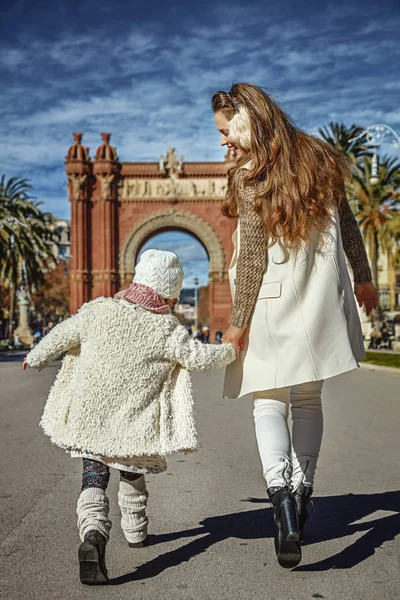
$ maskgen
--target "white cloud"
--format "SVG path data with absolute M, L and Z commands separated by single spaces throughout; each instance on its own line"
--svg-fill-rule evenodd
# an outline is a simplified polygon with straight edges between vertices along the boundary
M 355 7 L 332 5 L 301 17 L 299 11 L 282 19 L 277 8 L 261 11 L 256 7 L 231 2 L 228 10 L 226 4 L 219 4 L 210 10 L 208 23 L 182 13 L 178 28 L 171 31 L 151 15 L 146 23 L 127 25 L 128 34 L 121 35 L 113 28 L 112 11 L 103 13 L 104 23 L 99 29 L 89 28 L 73 35 L 61 26 L 56 40 L 39 39 L 25 33 L 19 36 L 19 45 L 3 47 L 0 63 L 6 77 L 17 70 L 19 79 L 3 86 L 0 113 L 2 125 L 1 166 L 8 176 L 15 174 L 31 178 L 37 196 L 45 201 L 60 216 L 69 216 L 69 207 L 65 189 L 64 156 L 72 142 L 71 131 L 84 131 L 84 145 L 90 146 L 92 157 L 100 142 L 100 131 L 112 131 L 112 142 L 122 161 L 155 160 L 171 146 L 187 160 L 222 160 L 225 153 L 219 146 L 219 138 L 214 127 L 210 106 L 210 95 L 218 89 L 228 89 L 233 81 L 250 81 L 266 87 L 302 127 L 314 133 L 331 120 L 367 125 L 380 120 L 400 130 L 400 116 L 397 95 L 399 87 L 397 68 L 399 62 L 398 31 L 400 18 L 383 16 L 365 5 L 361 16 Z M 105 3 L 98 9 L 105 11 Z

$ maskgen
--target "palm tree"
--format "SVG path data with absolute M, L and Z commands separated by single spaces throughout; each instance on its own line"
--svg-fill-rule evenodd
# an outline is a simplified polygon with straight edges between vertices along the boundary
M 319 129 L 319 133 L 324 140 L 332 146 L 339 150 L 349 157 L 352 163 L 353 170 L 358 171 L 360 158 L 366 155 L 370 156 L 370 149 L 366 145 L 356 138 L 362 134 L 363 128 L 357 126 L 353 123 L 350 127 L 346 127 L 343 123 L 331 122 L 326 126 Z
M 0 276 L 0 283 L 9 288 L 10 292 L 9 330 L 8 335 L 12 336 L 12 327 L 16 290 L 20 287 L 31 290 L 41 282 L 45 272 L 54 261 L 53 247 L 55 236 L 51 228 L 51 214 L 43 213 L 39 210 L 40 203 L 33 201 L 30 195 L 32 189 L 27 180 L 14 177 L 7 181 L 4 174 L 0 180 L 0 259 L 1 263 Z
M 394 246 L 398 245 L 398 239 L 399 231 L 398 227 L 399 211 L 398 197 L 400 182 L 400 165 L 396 160 L 385 157 L 380 160 L 379 183 L 372 185 L 370 181 L 371 173 L 372 153 L 370 148 L 359 140 L 355 139 L 362 134 L 363 129 L 353 124 L 348 128 L 343 124 L 333 122 L 318 131 L 324 140 L 347 155 L 352 162 L 353 178 L 351 183 L 346 185 L 346 190 L 349 200 L 358 219 L 368 250 L 374 281 L 378 289 L 378 262 L 380 249 L 388 253 L 389 269 L 390 274 L 393 264 Z M 391 280 L 390 285 L 391 306 L 394 302 L 395 285 Z
M 352 181 L 348 188 L 349 194 L 349 200 L 353 200 L 355 207 L 355 215 L 358 219 L 361 230 L 365 239 L 371 263 L 373 279 L 378 288 L 378 263 L 380 250 L 391 251 L 399 236 L 398 223 L 399 217 L 400 165 L 395 158 L 383 157 L 380 161 L 379 180 L 377 184 L 370 184 L 371 170 L 371 157 L 364 155 L 358 167 L 358 172 L 354 173 Z
M 400 266 L 400 212 L 398 209 L 395 217 L 388 222 L 380 241 L 383 251 L 387 254 L 388 274 L 389 296 L 389 302 L 390 310 L 394 311 L 397 304 L 396 297 L 396 271 Z

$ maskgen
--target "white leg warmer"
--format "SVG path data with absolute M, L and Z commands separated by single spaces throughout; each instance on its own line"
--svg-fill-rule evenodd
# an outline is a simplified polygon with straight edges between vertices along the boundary
M 108 517 L 109 509 L 109 501 L 105 493 L 101 488 L 88 488 L 81 492 L 77 504 L 78 526 L 80 538 L 84 542 L 84 537 L 87 532 L 91 530 L 98 530 L 105 538 L 107 542 L 109 539 L 109 535 L 112 524 Z
M 131 543 L 135 543 L 142 542 L 147 536 L 147 531 L 148 521 L 145 510 L 146 509 L 148 494 L 144 476 L 133 481 L 129 481 L 121 477 L 118 495 L 118 501 L 121 512 L 121 526 L 127 541 Z

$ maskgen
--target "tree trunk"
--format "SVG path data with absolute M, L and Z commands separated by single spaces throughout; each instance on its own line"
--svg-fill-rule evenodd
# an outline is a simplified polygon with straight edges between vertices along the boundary
M 378 251 L 379 248 L 378 243 L 378 232 L 375 230 L 371 232 L 369 237 L 370 239 L 369 249 L 371 265 L 372 277 L 378 293 L 378 301 L 377 308 L 372 310 L 370 317 L 371 322 L 373 323 L 378 320 L 379 322 L 380 306 L 379 288 L 378 273 L 378 260 L 379 256 Z
M 11 339 L 13 336 L 13 319 L 15 300 L 15 289 L 14 285 L 10 285 L 10 309 L 9 320 L 8 337 Z
M 394 311 L 396 306 L 396 282 L 395 263 L 394 258 L 393 249 L 389 248 L 388 253 L 388 273 L 389 293 L 389 297 L 390 311 Z
M 378 260 L 379 256 L 378 251 L 378 236 L 377 231 L 373 231 L 370 237 L 370 254 L 371 266 L 373 281 L 379 293 L 378 269 Z

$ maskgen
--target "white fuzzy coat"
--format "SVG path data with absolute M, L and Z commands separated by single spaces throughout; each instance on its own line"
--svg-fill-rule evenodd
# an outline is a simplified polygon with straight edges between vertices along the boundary
M 46 433 L 56 445 L 71 450 L 114 458 L 158 454 L 166 454 L 176 451 L 197 449 L 197 438 L 194 417 L 192 388 L 189 370 L 204 371 L 227 365 L 235 359 L 235 349 L 230 345 L 204 345 L 192 339 L 175 316 L 156 314 L 122 300 L 100 298 L 84 305 L 77 314 L 56 326 L 27 356 L 27 362 L 31 367 L 40 368 L 67 352 L 48 398 L 40 424 Z

